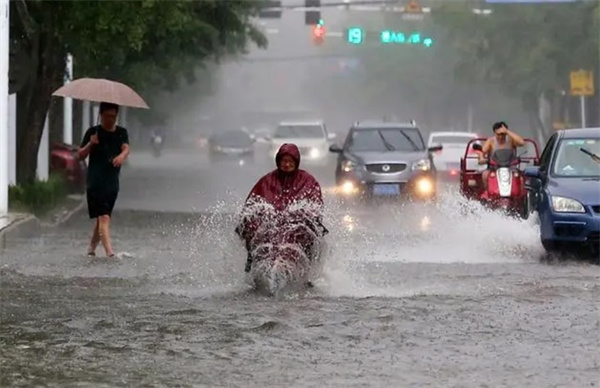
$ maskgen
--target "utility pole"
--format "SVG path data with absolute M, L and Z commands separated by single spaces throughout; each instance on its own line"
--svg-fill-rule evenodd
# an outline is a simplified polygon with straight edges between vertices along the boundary
M 73 109 L 73 102 L 72 98 L 64 98 L 64 113 L 63 117 L 64 121 L 63 128 L 63 142 L 67 144 L 73 144 L 73 121 L 72 117 Z M 71 54 L 68 54 L 66 60 L 66 73 L 64 79 L 64 84 L 66 85 L 72 81 L 73 73 L 73 59 Z
M 89 101 L 83 101 L 82 106 L 82 126 L 81 137 L 80 141 L 82 140 L 87 130 L 91 125 L 91 116 L 90 118 L 91 110 L 91 105 Z
M 49 177 L 49 116 L 47 112 L 46 114 L 42 136 L 40 140 L 38 151 L 37 170 L 36 169 L 37 176 L 38 181 L 47 181 Z
M 586 128 L 586 104 L 585 97 L 586 96 L 582 95 L 580 96 L 580 100 L 581 120 L 581 128 Z
M 8 144 L 8 121 L 9 75 L 9 0 L 0 0 L 0 215 L 8 214 L 8 189 L 9 185 L 8 168 L 9 153 Z

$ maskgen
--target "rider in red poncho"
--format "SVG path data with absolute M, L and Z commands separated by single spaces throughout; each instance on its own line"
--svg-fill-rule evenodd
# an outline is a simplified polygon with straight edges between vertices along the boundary
M 299 169 L 301 157 L 297 145 L 285 143 L 281 146 L 275 158 L 277 168 L 264 176 L 256 183 L 246 199 L 245 207 L 249 207 L 258 202 L 266 202 L 272 205 L 276 212 L 286 212 L 286 217 L 293 218 L 299 216 L 311 220 L 319 226 L 318 234 L 325 235 L 327 231 L 321 222 L 321 211 L 323 204 L 321 188 L 316 179 L 309 172 Z M 260 216 L 244 222 L 235 231 L 246 243 L 246 248 L 250 252 L 250 244 L 259 225 Z M 287 207 L 299 201 L 306 201 L 312 205 L 295 211 L 290 211 Z M 246 272 L 250 271 L 251 259 L 249 255 L 246 267 Z

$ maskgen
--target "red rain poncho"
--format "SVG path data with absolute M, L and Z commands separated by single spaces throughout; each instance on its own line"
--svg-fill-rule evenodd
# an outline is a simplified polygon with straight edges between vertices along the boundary
M 276 156 L 276 163 L 278 168 L 262 177 L 255 185 L 247 197 L 245 207 L 251 206 L 255 203 L 264 201 L 272 205 L 279 212 L 285 211 L 290 205 L 297 201 L 306 201 L 313 205 L 299 211 L 303 216 L 311 218 L 320 222 L 321 216 L 320 210 L 323 204 L 322 194 L 320 185 L 311 174 L 299 168 L 301 158 L 300 153 L 296 145 L 292 144 L 283 144 L 280 148 Z M 248 220 L 243 227 L 243 232 L 238 228 L 238 233 L 247 240 L 251 239 L 261 216 L 257 214 L 252 221 Z M 290 174 L 279 170 L 280 159 L 286 154 L 292 157 L 296 162 L 296 170 Z

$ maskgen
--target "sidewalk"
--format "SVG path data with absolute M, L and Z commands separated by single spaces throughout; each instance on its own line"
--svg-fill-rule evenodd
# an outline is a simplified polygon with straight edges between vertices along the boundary
M 0 215 L 0 249 L 4 248 L 7 241 L 14 238 L 33 237 L 41 234 L 43 228 L 57 227 L 65 223 L 74 215 L 84 209 L 85 205 L 85 196 L 81 195 L 70 195 L 64 203 L 43 217 L 38 218 L 31 214 L 9 212 L 8 214 Z
M 39 220 L 31 214 L 19 213 L 9 213 L 4 215 L 0 215 L 0 249 L 6 246 L 6 241 L 13 238 L 26 237 L 32 236 L 41 232 L 41 226 Z

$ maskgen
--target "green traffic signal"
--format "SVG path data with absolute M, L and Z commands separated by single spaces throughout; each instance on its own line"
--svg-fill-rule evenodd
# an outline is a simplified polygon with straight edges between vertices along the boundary
M 419 32 L 403 33 L 405 32 L 390 30 L 383 30 L 379 32 L 379 39 L 380 43 L 388 45 L 394 44 L 397 45 L 422 45 L 428 48 L 434 45 L 434 39 L 428 36 L 424 36 Z M 355 45 L 365 44 L 367 35 L 361 27 L 349 27 L 346 32 L 346 39 L 348 44 Z
M 364 35 L 364 31 L 361 28 L 357 27 L 352 27 L 347 29 L 347 39 L 348 43 L 355 45 L 358 45 L 363 43 L 365 34 Z
M 383 30 L 380 35 L 380 39 L 381 43 L 386 44 L 403 44 L 416 45 L 421 44 L 427 47 L 431 47 L 435 41 L 432 38 L 428 37 L 423 38 L 419 32 L 414 32 L 410 34 L 404 34 L 406 33 L 390 30 Z

